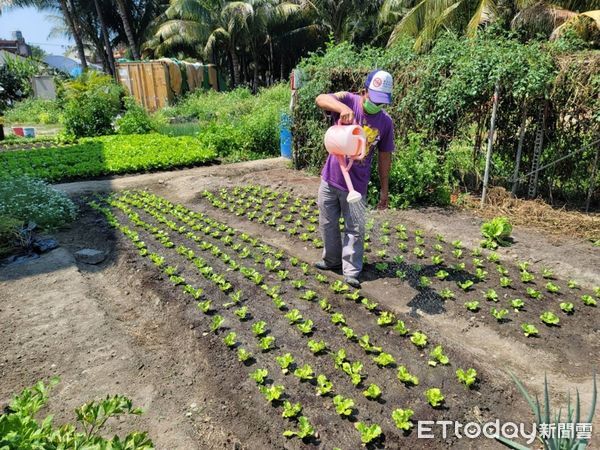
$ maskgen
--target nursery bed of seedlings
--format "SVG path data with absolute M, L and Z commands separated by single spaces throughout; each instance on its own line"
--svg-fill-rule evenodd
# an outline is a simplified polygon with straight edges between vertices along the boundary
M 551 346 L 552 350 L 584 365 L 587 372 L 591 363 L 589 355 L 600 350 L 598 342 L 592 337 L 597 330 L 598 316 L 597 302 L 600 297 L 600 287 L 585 289 L 574 279 L 560 280 L 547 268 L 534 268 L 530 262 L 524 261 L 515 264 L 502 261 L 496 251 L 478 248 L 466 249 L 462 242 L 439 235 L 429 235 L 418 229 L 409 230 L 403 224 L 370 219 L 367 223 L 365 241 L 365 279 L 385 278 L 398 284 L 407 283 L 417 291 L 417 295 L 406 303 L 414 309 L 430 314 L 448 313 L 485 323 L 507 338 L 520 340 L 529 345 Z M 289 192 L 274 191 L 266 187 L 249 185 L 222 189 L 215 192 L 204 191 L 202 204 L 208 204 L 225 212 L 275 230 L 305 245 L 321 248 L 323 244 L 318 233 L 318 210 L 315 200 L 293 197 Z
M 243 371 L 256 382 L 257 388 L 251 402 L 272 404 L 273 420 L 267 424 L 277 433 L 272 439 L 282 447 L 288 438 L 297 447 L 322 445 L 326 448 L 359 448 L 360 444 L 389 448 L 438 448 L 453 444 L 452 440 L 420 441 L 411 430 L 415 420 L 485 420 L 487 415 L 503 419 L 508 393 L 497 386 L 460 354 L 430 339 L 411 318 L 395 315 L 332 276 L 315 271 L 305 263 L 265 244 L 261 239 L 236 230 L 205 213 L 195 212 L 146 192 L 130 192 L 97 199 L 90 204 L 104 214 L 109 224 L 125 234 L 143 257 L 149 258 L 167 282 L 188 295 L 189 300 L 198 303 L 198 314 L 222 343 L 224 372 Z

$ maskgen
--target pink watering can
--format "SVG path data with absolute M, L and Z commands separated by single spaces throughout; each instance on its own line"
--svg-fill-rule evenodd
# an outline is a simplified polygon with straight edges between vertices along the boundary
M 349 172 L 354 160 L 360 160 L 364 158 L 366 153 L 366 136 L 362 127 L 356 124 L 342 125 L 339 120 L 336 125 L 331 126 L 325 133 L 324 142 L 326 148 L 329 153 L 337 158 L 349 192 L 347 199 L 348 203 L 355 203 L 360 201 L 362 197 L 361 194 L 354 190 L 349 174 Z M 346 158 L 350 159 L 346 164 Z

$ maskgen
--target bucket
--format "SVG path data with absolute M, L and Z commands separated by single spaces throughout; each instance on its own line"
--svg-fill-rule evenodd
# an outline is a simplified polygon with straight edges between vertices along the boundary
M 35 128 L 31 127 L 24 127 L 23 129 L 23 133 L 24 137 L 29 138 L 35 138 Z
M 292 142 L 291 123 L 291 119 L 289 115 L 282 112 L 280 120 L 280 146 L 281 156 L 288 159 L 292 159 Z
M 12 127 L 12 130 L 14 135 L 24 137 L 24 132 L 23 127 Z

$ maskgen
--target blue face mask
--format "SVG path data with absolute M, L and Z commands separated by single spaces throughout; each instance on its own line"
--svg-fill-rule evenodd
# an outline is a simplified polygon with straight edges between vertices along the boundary
M 366 99 L 363 104 L 363 108 L 366 113 L 370 115 L 373 115 L 378 113 L 382 110 L 382 106 L 378 105 L 377 105 L 368 99 Z

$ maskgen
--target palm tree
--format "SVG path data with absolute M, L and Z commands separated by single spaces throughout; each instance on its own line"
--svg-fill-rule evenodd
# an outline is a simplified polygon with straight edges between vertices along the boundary
M 140 56 L 137 44 L 134 35 L 133 28 L 131 24 L 125 0 L 116 0 L 117 8 L 120 17 L 122 21 L 124 30 L 129 46 L 132 55 L 134 60 L 140 59 Z M 133 2 L 129 2 L 130 4 Z
M 430 45 L 441 29 L 451 29 L 465 34 L 472 37 L 476 34 L 480 26 L 496 20 L 506 11 L 517 13 L 512 18 L 513 27 L 523 23 L 528 26 L 539 25 L 543 18 L 540 14 L 543 10 L 554 19 L 546 26 L 548 36 L 551 31 L 566 20 L 569 16 L 564 11 L 571 11 L 582 12 L 598 5 L 598 0 L 558 0 L 552 3 L 541 0 L 479 0 L 475 2 L 467 0 L 385 0 L 381 10 L 380 17 L 382 23 L 394 22 L 395 24 L 387 45 L 393 44 L 401 35 L 408 35 L 416 38 L 415 48 L 422 49 Z

